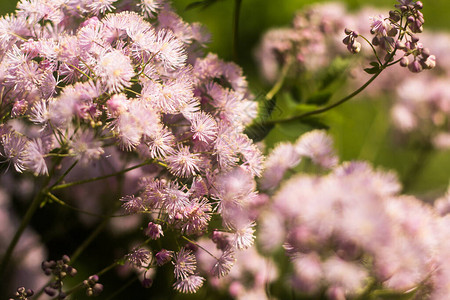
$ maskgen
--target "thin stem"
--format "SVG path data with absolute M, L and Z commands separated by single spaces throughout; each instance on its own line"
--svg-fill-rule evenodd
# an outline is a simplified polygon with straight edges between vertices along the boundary
M 92 80 L 92 78 L 83 71 L 77 67 L 67 62 L 65 62 L 65 63 L 75 69 L 79 72 L 85 76 L 89 79 Z
M 100 271 L 95 274 L 100 277 L 102 275 L 109 271 L 118 265 L 121 264 L 121 261 L 126 258 L 126 255 L 120 259 L 114 262 Z M 80 283 L 76 285 L 72 288 L 66 292 L 66 295 L 70 295 L 71 294 L 80 288 L 83 287 L 83 282 L 80 282 Z M 149 243 L 149 242 L 153 239 L 149 238 L 138 246 L 137 248 L 139 248 Z
M 52 200 L 57 203 L 63 206 L 78 212 L 88 215 L 92 216 L 106 219 L 114 217 L 120 217 L 129 216 L 127 215 L 105 215 L 93 213 L 85 210 L 80 209 L 69 204 L 60 199 L 51 193 L 49 192 L 45 195 L 47 196 Z
M 265 125 L 281 123 L 284 123 L 305 118 L 306 117 L 322 113 L 332 109 L 346 102 L 351 99 L 357 95 L 361 92 L 369 85 L 380 75 L 383 70 L 383 68 L 379 68 L 381 69 L 376 73 L 365 83 L 359 88 L 352 93 L 332 104 L 316 110 L 304 113 L 300 115 L 295 116 L 284 119 L 264 121 L 263 124 Z
M 129 92 L 132 93 L 133 93 L 138 96 L 141 96 L 141 94 L 133 90 L 126 88 L 124 88 L 124 90 Z
M 105 218 L 89 236 L 75 251 L 70 257 L 71 257 L 71 264 L 75 263 L 74 262 L 88 246 L 97 236 L 101 233 L 108 223 L 110 219 L 106 218 Z
M 136 281 L 138 280 L 138 278 L 137 276 L 133 276 L 130 280 L 123 285 L 117 290 L 107 298 L 106 299 L 106 300 L 110 300 L 115 298 L 118 295 L 125 290 L 132 284 Z
M 366 41 L 370 46 L 371 47 L 376 58 L 379 64 L 382 65 L 382 63 L 376 51 L 376 50 L 371 42 L 363 36 L 361 35 L 358 36 L 360 37 Z
M 207 253 L 212 257 L 216 259 L 216 260 L 220 260 L 218 258 L 209 251 L 200 245 L 196 242 L 192 240 L 191 240 L 185 236 L 182 236 L 182 238 L 191 243 L 195 245 L 203 250 Z
M 2 277 L 10 260 L 15 247 L 17 244 L 22 234 L 30 222 L 32 217 L 39 206 L 40 206 L 42 195 L 41 190 L 34 198 L 31 204 L 28 208 L 24 216 L 20 225 L 8 247 L 2 259 L 0 267 L 0 278 Z
M 241 7 L 242 0 L 235 0 L 234 10 L 233 21 L 233 53 L 234 59 L 237 63 L 239 58 L 238 52 L 239 44 L 239 19 Z
M 52 192 L 54 190 L 62 189 L 73 186 L 82 184 L 96 181 L 105 179 L 119 175 L 120 175 L 135 169 L 151 163 L 154 163 L 154 161 L 146 161 L 142 163 L 128 168 L 114 173 L 102 176 L 90 178 L 88 179 L 76 181 L 64 184 L 57 185 L 51 188 Z
M 280 90 L 281 89 L 286 78 L 290 68 L 292 64 L 293 59 L 291 58 L 285 63 L 281 71 L 280 77 L 278 79 L 270 91 L 266 94 L 265 99 L 268 101 L 270 101 Z
M 64 179 L 68 174 L 76 165 L 78 162 L 78 160 L 77 160 L 63 173 L 65 174 L 62 174 L 58 180 L 49 187 L 48 190 L 52 190 L 53 187 L 57 185 L 64 180 Z

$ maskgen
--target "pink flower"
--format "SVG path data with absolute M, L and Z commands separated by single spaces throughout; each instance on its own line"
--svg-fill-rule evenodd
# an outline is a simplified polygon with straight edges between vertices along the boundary
M 166 162 L 168 163 L 168 167 L 170 172 L 178 177 L 189 177 L 197 174 L 200 170 L 199 166 L 201 161 L 199 154 L 191 153 L 188 146 L 179 146 L 177 151 L 173 154 L 166 157 Z
M 107 11 L 112 11 L 114 8 L 113 3 L 117 1 L 118 0 L 95 0 L 90 3 L 86 6 L 89 8 L 90 12 L 96 15 L 105 13 Z
M 234 252 L 232 249 L 228 249 L 223 252 L 221 256 L 216 262 L 211 270 L 213 274 L 214 275 L 220 278 L 226 276 L 231 270 L 233 266 L 236 261 L 235 257 Z
M 217 134 L 217 125 L 214 119 L 209 115 L 203 112 L 198 113 L 190 115 L 191 128 L 191 132 L 194 132 L 193 138 L 201 141 L 207 143 L 211 142 L 216 138 Z
M 38 138 L 40 139 L 35 139 L 31 140 L 27 143 L 24 155 L 24 164 L 28 170 L 32 171 L 36 176 L 41 175 L 48 175 L 48 171 L 44 156 L 46 153 L 45 148 L 43 144 L 42 139 Z
M 325 168 L 331 168 L 337 164 L 338 160 L 334 153 L 333 145 L 333 141 L 329 135 L 325 131 L 319 130 L 314 130 L 304 134 L 296 141 L 295 146 L 297 153 L 301 156 L 308 157 L 315 163 L 320 165 Z
M 12 163 L 16 171 L 21 173 L 26 169 L 24 165 L 26 156 L 24 150 L 26 149 L 28 141 L 25 137 L 12 130 L 8 133 L 2 135 L 0 141 L 4 151 L 0 151 L 0 155 L 4 157 Z
M 197 292 L 197 290 L 201 288 L 205 279 L 203 277 L 196 275 L 189 275 L 191 276 L 184 277 L 177 280 L 173 285 L 176 290 L 180 292 L 187 293 L 193 293 Z
M 106 86 L 107 92 L 119 92 L 125 88 L 132 86 L 130 81 L 133 76 L 135 76 L 134 70 L 129 57 L 124 55 L 121 51 L 117 50 L 112 50 L 109 52 L 102 53 L 98 61 L 98 63 L 94 71 L 102 80 Z
M 180 251 L 175 254 L 173 263 L 174 267 L 174 273 L 177 279 L 185 279 L 190 276 L 193 275 L 196 269 L 197 264 L 195 256 L 192 252 L 192 251 L 187 249 L 183 247 Z
M 149 221 L 148 226 L 145 230 L 144 228 L 144 234 L 154 240 L 159 239 L 161 235 L 162 236 L 164 235 L 162 229 L 161 225 L 153 223 L 154 222 L 150 222 Z
M 147 17 L 151 18 L 155 17 L 155 16 L 160 9 L 162 8 L 165 1 L 166 0 L 141 0 L 139 4 L 139 5 L 144 13 Z

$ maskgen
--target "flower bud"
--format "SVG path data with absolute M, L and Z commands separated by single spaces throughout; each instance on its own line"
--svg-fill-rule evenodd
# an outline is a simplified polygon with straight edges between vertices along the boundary
M 165 249 L 162 249 L 162 250 L 155 254 L 155 256 L 157 263 L 158 266 L 161 266 L 165 264 L 171 260 L 172 258 L 172 251 L 169 251 Z
M 381 43 L 380 42 L 379 38 L 375 36 L 372 40 L 372 44 L 375 46 L 377 46 Z
M 387 35 L 392 37 L 396 36 L 398 32 L 397 28 L 394 27 L 390 29 L 387 33 Z
M 144 230 L 144 234 L 154 240 L 159 239 L 161 235 L 162 236 L 164 235 L 160 224 L 154 224 L 153 222 L 149 222 L 148 225 L 149 226 L 145 229 Z
M 422 66 L 426 69 L 431 69 L 435 67 L 436 65 L 436 57 L 433 55 L 431 55 L 423 62 Z
M 345 28 L 344 31 L 346 35 L 350 35 L 353 31 L 347 28 Z
M 153 282 L 153 280 L 149 278 L 145 278 L 142 282 L 142 286 L 145 288 L 150 288 L 152 286 Z
M 44 288 L 44 291 L 48 296 L 53 297 L 56 295 L 56 291 L 52 288 L 48 286 Z
M 346 36 L 343 40 L 343 44 L 348 45 L 351 41 L 351 40 L 350 36 Z
M 92 287 L 93 295 L 95 296 L 99 295 L 103 290 L 103 285 L 99 283 L 97 283 Z
M 415 60 L 410 64 L 408 65 L 408 69 L 412 72 L 414 73 L 418 73 L 422 71 L 423 69 L 422 65 L 416 60 Z
M 399 40 L 397 40 L 396 43 L 395 47 L 398 49 L 402 50 L 406 48 L 406 44 L 403 42 Z
M 404 56 L 403 56 L 400 61 L 400 66 L 405 67 L 407 67 L 409 63 L 409 61 L 408 57 Z
M 67 255 L 63 255 L 62 260 L 65 264 L 66 262 L 66 264 L 70 262 L 70 257 Z

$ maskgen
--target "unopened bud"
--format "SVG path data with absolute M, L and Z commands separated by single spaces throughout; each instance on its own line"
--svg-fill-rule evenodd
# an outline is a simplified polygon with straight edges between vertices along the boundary
M 416 60 L 413 61 L 413 62 L 408 65 L 408 69 L 412 72 L 414 73 L 418 73 L 422 71 L 423 69 L 422 65 Z
M 400 61 L 400 66 L 405 67 L 407 67 L 409 63 L 409 61 L 408 57 L 404 56 L 403 56 Z
M 436 65 L 436 57 L 434 55 L 430 55 L 423 63 L 423 67 L 426 69 L 431 69 L 435 67 Z
M 92 289 L 94 297 L 95 296 L 96 296 L 100 294 L 103 290 L 103 285 L 99 283 L 96 283 L 93 287 Z
M 346 36 L 343 40 L 343 44 L 348 45 L 350 42 L 351 41 L 350 36 Z
M 397 28 L 394 27 L 390 29 L 387 33 L 387 35 L 392 37 L 396 36 L 398 32 Z
M 361 44 L 359 42 L 355 41 L 352 46 L 351 48 L 351 52 L 355 54 L 359 53 L 361 49 Z
M 401 18 L 401 16 L 395 11 L 390 11 L 389 14 L 390 19 L 394 22 L 398 22 Z
M 372 40 L 372 44 L 375 46 L 379 46 L 380 45 L 380 41 L 378 37 L 375 36 Z
M 399 40 L 397 40 L 396 43 L 396 48 L 401 50 L 406 48 L 406 44 L 403 42 Z
M 46 287 L 45 286 L 44 291 L 48 296 L 52 297 L 56 295 L 56 291 L 50 287 Z
M 143 287 L 146 288 L 150 288 L 152 286 L 153 282 L 153 280 L 149 278 L 145 278 L 142 282 Z
M 424 58 L 428 58 L 431 54 L 430 50 L 427 48 L 423 48 L 422 51 L 422 55 Z
M 423 7 L 423 3 L 421 1 L 417 1 L 415 4 L 415 8 L 418 9 L 422 9 Z

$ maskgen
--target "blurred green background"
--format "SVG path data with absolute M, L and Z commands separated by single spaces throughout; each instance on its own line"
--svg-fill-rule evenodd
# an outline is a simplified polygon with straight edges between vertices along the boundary
M 389 105 L 389 99 L 377 101 L 364 101 L 363 96 L 359 96 L 334 111 L 328 122 L 335 140 L 336 147 L 342 160 L 360 159 L 369 160 L 374 164 L 389 169 L 394 169 L 403 180 L 413 177 L 405 192 L 421 195 L 426 198 L 441 195 L 447 187 L 450 177 L 450 153 L 446 151 L 434 151 L 423 157 L 418 146 L 413 144 L 405 148 L 396 146 L 395 136 L 390 131 L 391 126 L 387 109 Z M 270 87 L 262 84 L 257 72 L 256 63 L 253 56 L 254 50 L 262 35 L 268 28 L 289 26 L 294 14 L 304 6 L 313 3 L 325 1 L 287 0 L 242 0 L 240 19 L 238 62 L 243 68 L 254 94 L 259 95 L 264 94 Z M 218 0 L 212 5 L 205 8 L 186 9 L 187 5 L 200 0 L 175 0 L 171 1 L 181 16 L 188 22 L 199 22 L 205 25 L 212 34 L 212 40 L 209 51 L 217 53 L 226 60 L 232 60 L 232 29 L 234 0 Z M 425 30 L 450 30 L 450 24 L 446 16 L 450 10 L 450 1 L 440 0 L 424 0 Z M 350 10 L 355 10 L 363 6 L 387 7 L 386 13 L 398 1 L 392 0 L 345 0 Z M 4 14 L 15 11 L 15 1 L 2 0 L 0 4 L 0 13 Z M 286 133 L 286 138 L 295 139 L 294 130 Z M 418 169 L 414 171 L 414 164 L 419 165 Z

